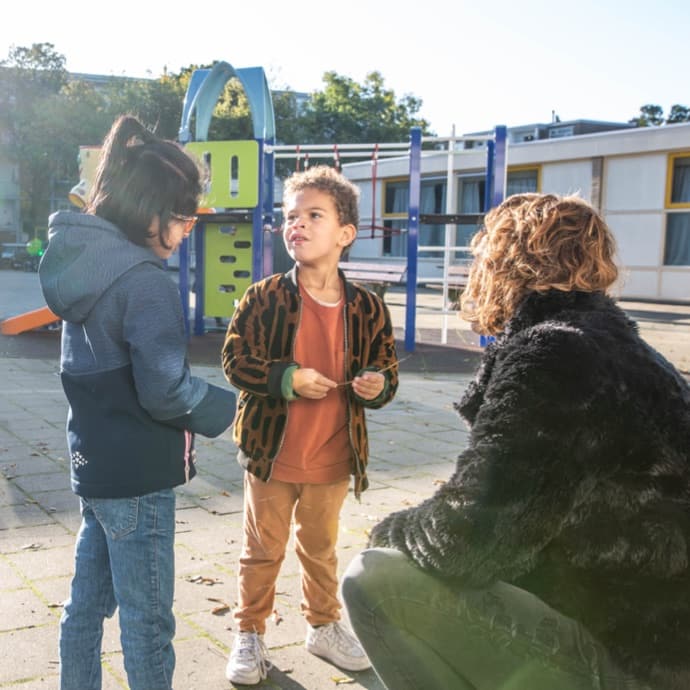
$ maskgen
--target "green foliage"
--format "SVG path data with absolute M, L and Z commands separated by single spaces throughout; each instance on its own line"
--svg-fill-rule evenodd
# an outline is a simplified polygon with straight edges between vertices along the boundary
M 684 122 L 690 122 L 690 108 L 677 104 L 672 105 L 668 116 L 665 122 L 668 124 Z
M 417 116 L 423 102 L 408 94 L 397 100 L 394 91 L 385 88 L 383 76 L 377 71 L 367 75 L 363 84 L 333 72 L 323 74 L 324 90 L 311 93 L 301 105 L 295 93 L 288 90 L 280 93 L 274 100 L 274 108 L 276 115 L 276 139 L 279 144 L 326 144 L 403 142 L 408 140 L 411 126 L 420 126 L 424 135 L 431 135 L 428 122 Z M 294 168 L 294 163 L 279 161 L 276 165 L 276 175 L 283 177 Z
M 631 119 L 630 122 L 640 127 L 656 126 L 684 122 L 690 122 L 690 108 L 677 104 L 671 106 L 668 117 L 664 118 L 663 107 L 653 104 L 647 104 L 640 107 L 640 114 L 636 117 Z
M 163 137 L 175 140 L 178 136 L 183 102 L 191 75 L 198 66 L 191 65 L 177 74 L 166 74 L 158 79 L 146 80 L 116 77 L 101 85 L 76 78 L 65 70 L 65 58 L 48 42 L 25 47 L 12 47 L 6 60 L 0 61 L 0 153 L 19 165 L 24 227 L 31 235 L 35 226 L 44 225 L 57 200 L 64 201 L 68 189 L 77 182 L 79 146 L 100 145 L 115 118 L 124 113 L 134 114 Z M 398 142 L 407 141 L 411 126 L 419 126 L 426 135 L 431 134 L 428 122 L 418 116 L 422 101 L 409 94 L 399 98 L 385 84 L 380 72 L 370 72 L 362 84 L 334 72 L 326 72 L 323 77 L 324 89 L 305 96 L 286 89 L 273 92 L 277 142 L 287 144 L 316 144 Z M 231 79 L 225 86 L 215 108 L 209 129 L 209 140 L 253 139 L 253 125 L 249 104 L 239 79 Z M 295 164 L 282 162 L 283 174 Z
M 53 140 L 52 127 L 47 133 L 44 128 L 57 108 L 60 90 L 68 82 L 68 74 L 64 67 L 65 57 L 55 52 L 53 44 L 42 43 L 26 48 L 11 47 L 8 58 L 0 63 L 0 151 L 7 159 L 17 161 L 19 168 L 20 187 L 22 191 L 21 206 L 25 226 L 31 234 L 36 225 L 45 223 L 48 208 L 47 204 L 55 171 L 55 149 L 62 142 Z
M 108 124 L 95 144 L 100 142 L 114 120 L 122 114 L 133 114 L 159 135 L 172 140 L 177 139 L 183 103 L 188 78 L 164 76 L 157 80 L 148 80 L 121 78 L 116 78 L 111 81 L 104 91 L 105 110 L 107 114 Z
M 0 63 L 0 98 L 0 154 L 18 163 L 21 194 L 21 207 L 24 229 L 31 235 L 35 226 L 44 225 L 57 200 L 65 200 L 67 192 L 78 179 L 78 154 L 80 145 L 100 145 L 114 120 L 121 114 L 134 113 L 165 138 L 177 139 L 183 100 L 190 75 L 183 74 L 173 78 L 165 76 L 157 80 L 140 80 L 115 77 L 103 87 L 96 88 L 92 83 L 71 77 L 64 67 L 65 57 L 56 53 L 52 44 L 35 44 L 29 48 L 11 48 L 7 59 Z
M 39 43 L 26 47 L 11 47 L 6 59 L 0 61 L 0 155 L 19 165 L 22 211 L 25 229 L 31 234 L 36 226 L 43 226 L 57 199 L 64 199 L 66 192 L 77 180 L 79 146 L 100 144 L 112 123 L 120 114 L 133 113 L 163 137 L 177 140 L 183 103 L 191 75 L 198 66 L 192 65 L 175 74 L 145 80 L 114 77 L 103 87 L 74 78 L 65 70 L 65 59 L 51 43 Z M 288 88 L 273 91 L 277 144 L 328 144 L 394 142 L 406 141 L 412 126 L 421 127 L 423 135 L 433 135 L 428 122 L 419 116 L 423 101 L 409 94 L 397 97 L 393 90 L 386 88 L 383 76 L 377 70 L 367 74 L 363 84 L 331 71 L 323 74 L 323 89 L 301 95 Z M 253 126 L 249 103 L 238 79 L 231 79 L 225 86 L 215 108 L 209 129 L 209 140 L 253 139 Z M 666 118 L 660 105 L 645 104 L 631 121 L 639 126 L 653 126 L 690 121 L 690 107 L 673 104 Z M 281 176 L 294 168 L 294 163 L 280 160 L 275 171 Z
M 333 72 L 326 72 L 323 77 L 325 89 L 312 93 L 304 107 L 298 131 L 299 143 L 365 143 L 406 141 L 412 126 L 420 126 L 424 134 L 430 134 L 428 121 L 416 116 L 422 105 L 422 101 L 408 94 L 397 100 L 394 91 L 385 88 L 383 76 L 375 71 L 367 75 L 363 84 Z M 298 143 L 286 139 L 284 143 Z
M 227 141 L 232 140 L 245 140 L 254 138 L 252 118 L 249 103 L 240 81 L 236 78 L 232 78 L 226 84 L 217 102 L 211 122 L 208 135 L 209 140 Z

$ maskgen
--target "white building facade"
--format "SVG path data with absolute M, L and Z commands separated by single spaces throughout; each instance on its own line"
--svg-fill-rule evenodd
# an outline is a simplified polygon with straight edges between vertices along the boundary
M 625 129 L 583 135 L 508 144 L 507 154 L 506 194 L 531 191 L 565 194 L 576 193 L 600 209 L 616 237 L 621 274 L 618 295 L 627 299 L 690 302 L 690 122 L 656 127 Z M 374 184 L 371 163 L 345 164 L 344 173 L 361 187 L 362 228 L 350 255 L 352 259 L 406 263 L 407 241 L 406 232 L 409 191 L 409 158 L 401 157 L 378 160 Z M 422 178 L 420 214 L 449 213 L 470 214 L 482 211 L 486 192 L 486 150 L 482 147 L 452 151 L 424 151 L 421 162 Z M 444 266 L 444 245 L 452 264 L 468 260 L 465 248 L 476 229 L 476 222 L 465 225 L 420 225 L 419 281 L 439 279 Z

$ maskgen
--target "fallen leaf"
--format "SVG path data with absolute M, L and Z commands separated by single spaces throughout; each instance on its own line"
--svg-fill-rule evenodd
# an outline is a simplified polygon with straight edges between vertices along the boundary
M 201 584 L 211 586 L 218 584 L 222 584 L 221 580 L 200 575 L 187 577 L 187 581 L 194 584 Z

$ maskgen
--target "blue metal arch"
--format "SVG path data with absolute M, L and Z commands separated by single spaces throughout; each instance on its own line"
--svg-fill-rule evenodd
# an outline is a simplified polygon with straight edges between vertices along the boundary
M 254 137 L 261 140 L 272 140 L 275 135 L 275 121 L 272 100 L 263 68 L 255 67 L 236 69 L 224 61 L 219 61 L 210 69 L 198 69 L 193 72 L 184 101 L 178 140 L 184 144 L 192 140 L 190 126 L 192 114 L 196 111 L 194 141 L 207 141 L 212 114 L 219 97 L 225 85 L 231 78 L 236 77 L 240 80 L 248 100 L 252 117 Z

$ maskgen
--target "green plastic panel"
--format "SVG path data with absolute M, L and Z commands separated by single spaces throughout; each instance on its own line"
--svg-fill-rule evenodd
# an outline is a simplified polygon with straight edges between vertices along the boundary
M 198 141 L 189 143 L 185 146 L 209 167 L 210 175 L 210 183 L 207 193 L 201 200 L 201 206 L 219 209 L 242 208 L 251 208 L 257 206 L 259 199 L 259 149 L 257 141 Z
M 236 301 L 240 299 L 251 283 L 252 265 L 252 225 L 248 223 L 209 223 L 205 225 L 204 236 L 204 316 L 228 318 L 234 313 Z

